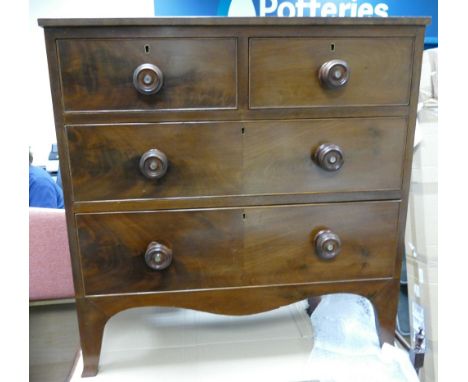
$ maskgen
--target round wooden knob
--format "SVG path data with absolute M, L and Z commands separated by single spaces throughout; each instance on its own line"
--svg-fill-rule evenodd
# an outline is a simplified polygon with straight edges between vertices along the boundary
M 139 66 L 134 70 L 133 77 L 133 83 L 136 89 L 141 93 L 147 95 L 153 94 L 158 92 L 161 88 L 163 84 L 163 74 L 161 70 L 156 66 L 152 64 L 146 63 Z
M 319 78 L 322 85 L 326 87 L 331 89 L 340 88 L 347 84 L 349 80 L 350 74 L 350 70 L 348 65 L 346 61 L 336 59 L 324 63 L 319 70 Z
M 342 150 L 338 145 L 326 143 L 319 146 L 315 152 L 314 156 L 317 163 L 322 169 L 329 171 L 336 171 L 341 168 L 344 163 L 344 159 Z
M 157 270 L 162 270 L 166 268 L 171 264 L 172 260 L 172 250 L 163 244 L 156 242 L 151 242 L 148 246 L 145 255 L 145 261 L 148 266 L 152 269 Z
M 166 156 L 162 151 L 155 149 L 150 149 L 142 155 L 140 159 L 139 166 L 141 172 L 146 178 L 151 179 L 158 179 L 162 177 L 166 174 L 168 167 L 168 160 Z
M 317 255 L 321 258 L 326 260 L 331 259 L 335 257 L 340 253 L 341 247 L 341 241 L 339 237 L 334 233 L 330 230 L 320 230 L 315 237 L 315 248 Z

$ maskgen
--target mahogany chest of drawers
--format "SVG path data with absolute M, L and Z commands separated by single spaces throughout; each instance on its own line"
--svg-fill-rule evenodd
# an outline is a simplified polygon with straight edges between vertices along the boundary
M 104 325 L 111 316 L 127 308 L 152 305 L 173 306 L 234 315 L 257 313 L 308 298 L 336 292 L 356 293 L 368 297 L 376 308 L 381 340 L 392 342 L 397 306 L 424 32 L 428 18 L 322 18 L 156 19 L 40 19 L 39 24 L 44 27 L 65 201 L 85 376 L 97 374 Z

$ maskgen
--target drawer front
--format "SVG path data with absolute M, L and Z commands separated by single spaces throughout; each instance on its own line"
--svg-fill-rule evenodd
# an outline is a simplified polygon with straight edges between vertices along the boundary
M 320 193 L 399 190 L 401 186 L 403 161 L 406 136 L 406 120 L 402 118 L 380 119 L 334 119 L 324 120 L 192 123 L 96 126 L 67 126 L 74 200 L 79 201 L 239 195 L 269 195 L 289 193 Z M 147 179 L 139 168 L 142 156 L 151 149 L 157 149 L 165 154 L 168 162 L 167 172 L 160 179 Z M 340 168 L 331 171 L 319 161 L 316 154 L 322 145 L 336 145 L 341 150 L 342 164 Z
M 401 190 L 404 152 L 406 143 L 407 120 L 403 118 L 383 118 L 381 119 L 338 119 L 295 121 L 266 121 L 246 123 L 244 131 L 244 189 L 247 194 L 316 193 Z M 319 152 L 325 153 L 331 148 L 328 160 L 332 160 L 332 152 L 340 149 L 342 161 L 331 168 L 324 162 L 319 160 Z
M 68 111 L 95 110 L 155 110 L 188 109 L 237 108 L 237 49 L 236 38 L 140 38 L 138 39 L 85 39 L 61 40 L 57 42 L 59 58 L 64 110 Z M 133 81 L 134 71 L 141 65 L 147 63 L 154 65 L 162 72 L 162 87 L 155 94 L 142 94 L 135 87 Z
M 68 126 L 67 131 L 72 181 L 73 197 L 75 201 L 181 197 L 237 194 L 241 191 L 242 155 L 242 138 L 240 123 L 180 123 L 175 124 L 92 126 Z M 166 156 L 168 164 L 166 173 L 160 179 L 150 179 L 145 176 L 140 168 L 143 155 L 153 149 L 160 151 Z
M 413 38 L 293 38 L 250 38 L 250 108 L 283 108 L 345 106 L 404 105 L 409 104 L 412 66 Z M 333 60 L 344 60 L 349 68 L 349 80 L 343 87 L 329 88 L 319 80 L 319 72 L 322 65 Z
M 124 293 L 200 289 L 278 284 L 287 284 L 369 278 L 388 277 L 393 275 L 397 245 L 397 230 L 398 202 L 360 203 L 259 207 L 224 209 L 76 215 L 81 262 L 86 294 Z M 341 252 L 333 259 L 324 260 L 317 255 L 315 239 L 317 233 L 326 228 L 332 230 L 341 239 Z M 163 244 L 172 251 L 172 262 L 165 270 L 153 270 L 145 262 L 145 252 L 151 242 Z

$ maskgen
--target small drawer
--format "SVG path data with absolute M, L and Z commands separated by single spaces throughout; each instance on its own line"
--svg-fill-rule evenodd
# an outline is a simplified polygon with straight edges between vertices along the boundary
M 76 220 L 80 250 L 80 254 L 86 294 L 128 293 L 162 291 L 319 282 L 386 277 L 393 276 L 397 250 L 397 232 L 398 202 L 368 202 L 362 203 L 331 204 L 178 211 L 95 214 L 76 214 Z
M 67 126 L 67 130 L 73 197 L 74 201 L 87 201 L 205 196 L 227 195 L 240 194 L 242 187 L 242 129 L 240 123 L 173 123 L 130 125 L 107 125 Z
M 407 122 L 405 118 L 348 118 L 334 119 L 285 121 L 262 121 L 245 123 L 243 167 L 244 190 L 246 194 L 325 193 L 358 192 L 363 191 L 393 191 L 401 189 L 402 183 L 403 164 L 407 132 Z
M 237 43 L 235 38 L 138 38 L 134 39 L 65 39 L 57 41 L 64 111 L 115 111 L 197 109 L 208 109 L 213 108 L 228 109 L 237 108 Z
M 249 72 L 250 108 L 299 108 L 343 106 L 409 105 L 412 66 L 413 38 L 408 37 L 396 38 L 373 37 L 369 38 L 346 38 L 338 37 L 308 38 L 285 37 L 281 38 L 250 38 L 250 68 Z

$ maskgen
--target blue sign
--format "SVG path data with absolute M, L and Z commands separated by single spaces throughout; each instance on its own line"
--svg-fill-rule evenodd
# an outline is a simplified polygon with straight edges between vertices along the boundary
M 239 17 L 377 17 L 400 16 L 431 16 L 432 20 L 426 31 L 425 43 L 436 45 L 438 41 L 438 13 L 437 0 L 310 0 L 202 0 L 198 1 L 188 0 L 154 0 L 155 16 L 216 16 Z

